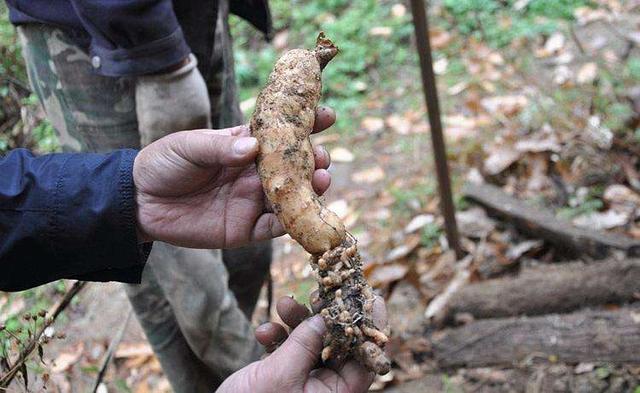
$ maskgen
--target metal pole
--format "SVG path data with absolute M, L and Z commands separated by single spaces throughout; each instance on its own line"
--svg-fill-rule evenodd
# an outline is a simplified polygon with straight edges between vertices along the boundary
M 421 71 L 423 88 L 431 130 L 431 135 L 440 195 L 440 206 L 445 222 L 445 230 L 449 246 L 455 253 L 457 258 L 461 259 L 464 255 L 460 247 L 454 207 L 452 196 L 451 185 L 441 121 L 439 104 L 429 37 L 428 26 L 424 0 L 411 0 L 411 6 Z

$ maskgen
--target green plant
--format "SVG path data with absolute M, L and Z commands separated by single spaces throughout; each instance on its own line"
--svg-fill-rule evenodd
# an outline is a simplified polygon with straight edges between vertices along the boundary
M 434 223 L 429 223 L 422 229 L 421 233 L 420 244 L 426 248 L 430 248 L 437 245 L 439 239 L 442 233 L 442 230 L 438 224 Z

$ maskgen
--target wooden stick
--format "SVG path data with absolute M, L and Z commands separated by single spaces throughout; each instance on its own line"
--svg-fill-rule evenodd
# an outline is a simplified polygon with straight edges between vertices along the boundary
M 612 249 L 622 250 L 629 256 L 640 256 L 640 241 L 621 235 L 615 235 L 600 231 L 577 228 L 568 222 L 557 218 L 550 211 L 540 207 L 532 206 L 503 192 L 500 188 L 487 184 L 474 184 L 468 183 L 463 190 L 463 195 L 469 199 L 485 207 L 489 213 L 511 222 L 522 232 L 532 236 L 541 238 L 553 244 L 562 252 L 570 256 L 576 257 L 586 254 L 598 259 L 608 256 Z

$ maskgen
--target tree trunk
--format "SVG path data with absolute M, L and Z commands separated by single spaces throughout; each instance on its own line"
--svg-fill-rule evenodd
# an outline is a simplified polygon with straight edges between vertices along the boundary
M 485 281 L 477 284 L 465 286 L 453 295 L 447 306 L 445 321 L 450 323 L 457 313 L 468 313 L 477 318 L 489 318 L 525 315 L 537 315 L 570 311 L 591 305 L 602 305 L 610 303 L 621 303 L 635 300 L 640 293 L 640 259 L 619 261 L 609 260 L 594 264 L 574 263 L 551 265 L 525 270 L 517 278 L 504 278 Z
M 640 363 L 640 308 L 629 307 L 616 311 L 590 311 L 564 315 L 551 315 L 528 318 L 513 318 L 486 320 L 471 323 L 463 327 L 437 332 L 432 337 L 434 355 L 440 367 L 472 367 L 496 365 L 512 365 L 532 358 L 554 360 L 570 363 L 589 362 Z

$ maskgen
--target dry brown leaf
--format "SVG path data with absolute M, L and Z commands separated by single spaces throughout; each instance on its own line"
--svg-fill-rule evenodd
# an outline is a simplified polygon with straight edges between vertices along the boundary
M 625 225 L 629 222 L 630 216 L 627 212 L 619 212 L 612 209 L 604 212 L 594 212 L 578 216 L 572 220 L 573 224 L 579 227 L 598 230 L 603 229 L 611 229 Z
M 320 133 L 322 134 L 315 134 L 311 135 L 312 140 L 313 144 L 324 144 L 333 143 L 339 141 L 342 137 L 338 134 Z
M 375 183 L 385 178 L 385 173 L 383 169 L 379 166 L 375 166 L 370 168 L 359 171 L 352 174 L 351 179 L 356 183 L 363 184 L 370 184 Z
M 276 50 L 282 50 L 288 47 L 289 30 L 284 30 L 275 34 L 273 38 L 273 45 Z
M 456 213 L 456 219 L 462 235 L 473 238 L 486 238 L 495 228 L 495 222 L 486 214 L 485 210 L 479 207 L 474 207 L 464 211 L 460 211 Z
M 84 348 L 84 344 L 80 341 L 73 349 L 69 351 L 61 352 L 53 361 L 53 365 L 51 368 L 51 373 L 61 373 L 66 371 L 74 365 L 80 358 L 83 352 Z
M 398 263 L 386 265 L 377 265 L 369 275 L 368 279 L 371 285 L 377 287 L 384 286 L 404 278 L 408 271 L 408 267 L 406 264 Z
M 542 50 L 537 53 L 541 57 L 547 57 L 558 53 L 562 49 L 564 48 L 566 40 L 564 36 L 561 32 L 555 32 L 546 41 Z
M 444 48 L 451 42 L 452 38 L 450 33 L 444 30 L 431 29 L 429 33 L 430 41 L 432 48 L 437 50 Z
M 414 232 L 435 221 L 435 216 L 431 214 L 421 214 L 416 216 L 408 223 L 404 229 L 404 233 L 409 234 Z
M 153 350 L 150 345 L 146 342 L 136 342 L 132 343 L 121 343 L 115 352 L 114 357 L 117 358 L 128 358 L 142 356 L 149 356 L 153 355 Z
M 369 35 L 376 37 L 387 37 L 391 35 L 393 31 L 391 27 L 385 26 L 378 26 L 371 28 L 369 31 Z
M 352 210 L 349 206 L 348 202 L 344 199 L 340 199 L 332 202 L 327 205 L 327 208 L 335 213 L 339 218 L 344 219 Z
M 384 120 L 380 118 L 376 117 L 365 117 L 361 122 L 361 128 L 371 133 L 376 133 L 383 130 L 384 126 Z
M 506 116 L 513 116 L 520 112 L 528 103 L 527 97 L 523 95 L 506 95 L 502 96 L 496 96 L 484 98 L 481 101 L 481 105 L 488 113 L 492 114 L 498 112 Z
M 607 187 L 603 194 L 603 199 L 608 203 L 614 205 L 627 205 L 636 207 L 640 206 L 640 195 L 639 195 L 628 187 L 624 185 L 619 184 L 615 184 Z
M 593 83 L 597 76 L 598 69 L 597 64 L 593 62 L 590 62 L 583 65 L 578 71 L 576 76 L 576 80 L 578 84 L 588 84 Z
M 347 149 L 343 147 L 338 147 L 331 149 L 329 153 L 332 161 L 332 162 L 341 163 L 346 163 L 354 161 L 354 156 L 352 152 Z
M 489 155 L 485 160 L 484 165 L 484 171 L 490 175 L 497 175 L 506 169 L 522 157 L 522 153 L 511 146 L 495 145 L 489 150 Z
M 8 296 L 0 299 L 0 322 L 3 322 L 11 316 L 19 314 L 25 307 L 25 302 L 23 298 L 14 296 L 8 306 L 6 306 L 8 300 Z
M 386 122 L 388 126 L 397 133 L 401 135 L 408 135 L 411 131 L 411 122 L 404 117 L 399 115 L 391 115 L 386 118 Z
M 395 17 L 397 18 L 402 17 L 406 14 L 406 7 L 402 4 L 394 4 L 391 9 L 391 14 Z
M 440 75 L 441 75 L 445 74 L 448 66 L 448 60 L 444 57 L 437 60 L 433 63 L 433 67 L 435 74 Z

